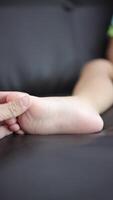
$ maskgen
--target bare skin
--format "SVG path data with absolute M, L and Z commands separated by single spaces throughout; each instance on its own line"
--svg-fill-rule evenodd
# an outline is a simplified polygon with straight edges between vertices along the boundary
M 16 117 L 19 116 L 25 112 L 30 106 L 30 100 L 29 95 L 25 94 L 21 95 L 22 96 L 17 99 L 16 97 L 16 99 L 11 101 L 12 102 L 7 102 L 6 100 L 9 93 L 0 92 L 0 139 L 4 137 L 13 133 L 8 127 L 6 122 L 5 124 L 5 120 L 11 119 L 12 118 L 14 123 L 16 123 Z M 17 125 L 19 126 L 18 123 Z
M 113 39 L 111 38 L 108 43 L 108 45 L 106 53 L 106 58 L 113 63 Z
M 106 110 L 113 105 L 113 71 L 112 56 L 110 56 L 111 52 L 113 49 L 112 43 L 107 54 L 109 60 L 99 59 L 92 61 L 88 63 L 84 66 L 79 80 L 77 84 L 73 90 L 72 96 L 66 97 L 50 97 L 42 98 L 31 96 L 30 97 L 31 106 L 26 110 L 23 114 L 16 118 L 8 119 L 5 123 L 11 133 L 14 132 L 21 134 L 27 133 L 34 134 L 64 134 L 91 133 L 98 132 L 103 129 L 104 124 L 102 119 L 100 115 L 98 115 L 102 113 Z M 24 94 L 22 93 L 15 92 L 11 92 L 7 94 L 6 102 L 11 102 Z
M 97 132 L 101 130 L 103 126 L 103 122 L 98 113 L 89 105 L 77 97 L 56 97 L 40 98 L 32 96 L 30 96 L 31 104 L 30 108 L 25 113 L 18 117 L 17 122 L 18 124 L 14 123 L 13 122 L 13 126 L 10 122 L 9 126 L 10 130 L 15 132 L 20 133 L 20 129 L 25 132 L 27 133 L 34 134 L 65 134 L 86 133 Z M 8 97 L 8 101 L 11 101 L 18 97 L 17 96 L 22 95 L 22 93 L 16 93 L 14 94 L 16 95 L 12 94 Z M 20 128 L 16 129 L 16 126 L 19 124 Z

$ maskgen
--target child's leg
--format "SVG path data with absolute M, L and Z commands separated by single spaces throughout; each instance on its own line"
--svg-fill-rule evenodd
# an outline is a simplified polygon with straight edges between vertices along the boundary
M 112 83 L 113 77 L 113 64 L 106 60 L 102 59 L 98 59 L 88 63 L 84 67 L 79 80 L 73 91 L 73 95 L 78 96 L 91 105 L 98 113 L 102 113 L 103 112 L 110 107 L 113 103 L 113 81 Z
M 96 60 L 89 63 L 84 67 L 79 81 L 73 91 L 73 96 L 67 97 L 52 97 L 40 98 L 31 96 L 32 104 L 30 108 L 22 117 L 20 115 L 19 120 L 20 126 L 25 133 L 46 134 L 69 133 L 87 133 L 96 132 L 100 131 L 103 127 L 103 121 L 99 114 L 109 108 L 113 103 L 113 86 L 112 82 L 113 72 L 112 64 L 108 61 L 104 60 Z M 16 96 L 11 95 L 9 99 L 10 100 L 17 98 L 17 94 Z

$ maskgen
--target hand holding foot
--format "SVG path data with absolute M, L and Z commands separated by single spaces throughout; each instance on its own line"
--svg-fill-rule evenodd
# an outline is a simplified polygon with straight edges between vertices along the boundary
M 33 134 L 62 134 L 91 133 L 100 131 L 103 127 L 103 121 L 99 115 L 93 108 L 93 107 L 78 97 L 54 97 L 42 98 L 31 96 L 30 97 L 31 106 L 28 109 L 28 110 L 18 117 L 17 118 L 17 122 L 20 127 L 21 131 L 26 133 Z M 20 97 L 24 94 L 22 93 L 17 93 L 19 92 L 8 95 L 7 101 L 13 101 L 18 98 L 16 97 Z M 18 131 L 14 130 L 14 125 L 10 125 L 10 130 L 19 133 Z
M 9 120 L 10 124 L 11 123 L 15 124 L 15 127 L 19 128 L 18 124 L 16 124 L 16 117 L 22 114 L 27 110 L 30 105 L 30 100 L 28 95 L 27 94 L 20 97 L 12 100 L 11 102 L 7 102 L 7 98 L 10 93 L 11 92 L 0 92 L 0 126 L 1 124 L 0 129 L 0 139 L 6 136 L 7 135 L 14 133 L 12 132 L 14 131 L 10 130 L 9 129 L 6 122 L 4 121 Z M 11 121 L 10 119 L 12 119 L 12 122 Z

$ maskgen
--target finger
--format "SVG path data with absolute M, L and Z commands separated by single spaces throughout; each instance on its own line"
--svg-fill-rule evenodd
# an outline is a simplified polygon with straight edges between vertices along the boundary
M 9 92 L 0 92 L 0 104 L 5 103 L 6 103 L 6 100 L 8 94 L 9 96 Z
M 26 95 L 27 95 L 27 93 L 19 92 L 10 92 L 7 96 L 7 100 L 5 101 L 9 102 L 18 98 L 20 98 Z
M 0 139 L 4 138 L 4 137 L 9 135 L 13 133 L 13 132 L 8 129 L 7 127 L 3 126 L 1 126 L 0 129 Z
M 17 97 L 21 97 L 26 94 L 26 93 L 14 91 L 3 91 L 1 92 L 0 93 L 0 103 L 6 103 L 7 97 L 8 96 L 15 96 L 17 99 Z
M 17 117 L 22 114 L 29 108 L 30 104 L 30 100 L 29 95 L 25 95 L 24 97 L 20 98 L 18 98 L 8 103 L 2 104 L 0 106 L 0 121 L 3 121 L 8 119 Z
M 19 124 L 15 123 L 16 124 L 12 124 L 8 125 L 8 129 L 11 131 L 16 133 L 17 134 L 23 135 L 24 133 L 24 131 L 20 128 Z M 7 119 L 7 121 L 8 121 L 8 120 Z
M 5 120 L 5 123 L 10 126 L 16 123 L 17 121 L 17 119 L 16 118 L 12 118 L 8 120 Z
M 25 96 L 26 93 L 13 91 L 14 92 L 10 91 L 12 92 L 0 92 L 3 94 L 0 96 L 4 97 L 4 96 L 6 97 L 2 99 L 2 103 L 5 102 L 3 103 L 9 102 L 18 98 L 18 97 L 22 97 Z M 10 118 L 12 119 L 5 120 L 5 123 L 9 126 L 14 125 L 12 124 L 16 124 L 17 120 L 16 118 Z
M 4 91 L 6 92 L 2 91 L 4 92 L 0 92 L 0 103 L 6 103 L 6 99 L 8 95 L 13 94 L 17 95 L 15 94 L 19 92 L 14 92 L 6 91 L 8 92 Z

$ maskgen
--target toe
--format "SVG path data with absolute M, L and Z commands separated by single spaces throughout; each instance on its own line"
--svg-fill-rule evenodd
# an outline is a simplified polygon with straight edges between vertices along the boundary
M 14 124 L 10 126 L 9 127 L 10 131 L 16 132 L 20 130 L 20 126 L 16 123 L 17 124 Z
M 21 130 L 16 131 L 16 134 L 23 135 L 24 135 L 24 131 L 20 129 Z

